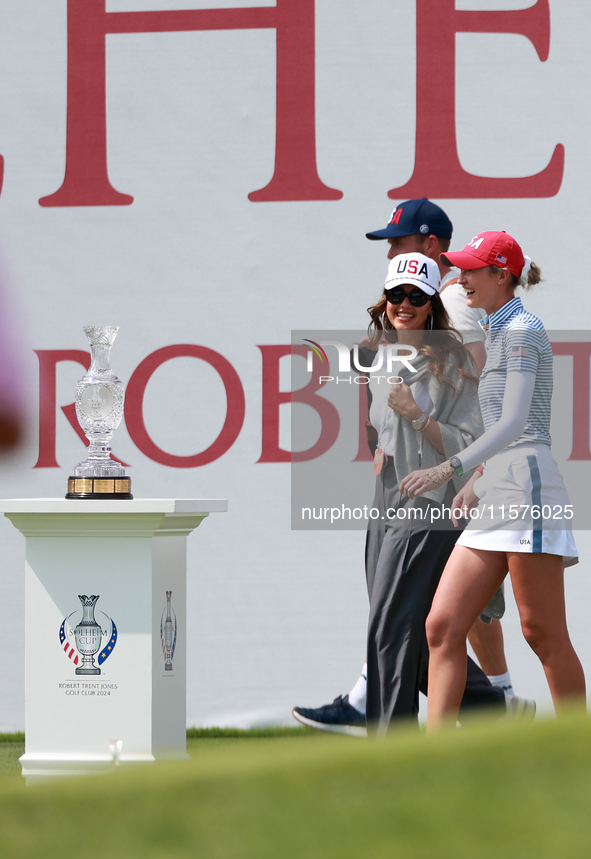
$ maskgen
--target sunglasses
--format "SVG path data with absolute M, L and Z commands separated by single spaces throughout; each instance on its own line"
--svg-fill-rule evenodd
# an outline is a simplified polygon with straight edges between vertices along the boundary
M 407 294 L 401 287 L 396 287 L 389 289 L 385 289 L 385 294 L 388 302 L 395 305 L 401 304 L 407 297 L 412 306 L 421 307 L 425 305 L 431 298 L 419 288 Z

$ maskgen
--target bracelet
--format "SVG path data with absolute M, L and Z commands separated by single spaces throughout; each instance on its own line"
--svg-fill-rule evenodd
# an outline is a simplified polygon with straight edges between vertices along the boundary
M 432 416 L 428 414 L 427 418 L 421 427 L 419 431 L 424 432 L 428 426 L 429 426 L 432 421 Z
M 422 431 L 428 423 L 430 419 L 430 417 L 427 413 L 423 411 L 418 419 L 415 419 L 410 421 L 412 428 L 418 431 Z

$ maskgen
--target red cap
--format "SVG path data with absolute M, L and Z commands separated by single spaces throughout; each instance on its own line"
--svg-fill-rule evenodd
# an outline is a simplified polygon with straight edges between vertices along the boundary
M 463 270 L 477 269 L 492 265 L 507 269 L 519 279 L 525 262 L 523 253 L 517 241 L 504 231 L 488 231 L 477 234 L 461 251 L 441 254 L 440 258 L 445 265 L 454 266 Z

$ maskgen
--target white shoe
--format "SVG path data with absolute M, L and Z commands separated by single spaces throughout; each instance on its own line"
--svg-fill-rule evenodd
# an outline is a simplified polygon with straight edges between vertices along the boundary
M 507 715 L 509 718 L 526 719 L 534 720 L 536 711 L 536 705 L 535 701 L 523 698 L 514 695 L 507 703 Z

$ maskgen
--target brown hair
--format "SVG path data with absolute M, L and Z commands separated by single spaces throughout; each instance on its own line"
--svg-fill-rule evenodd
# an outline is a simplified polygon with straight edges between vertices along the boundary
M 541 282 L 541 269 L 533 262 L 531 262 L 528 276 L 527 283 L 522 285 L 519 278 L 512 273 L 511 274 L 512 281 L 511 285 L 514 290 L 516 287 L 521 286 L 526 290 L 530 290 L 532 287 Z M 489 267 L 491 275 L 497 274 L 504 270 L 503 268 L 492 265 Z
M 448 357 L 450 353 L 454 355 L 459 377 L 477 383 L 477 377 L 468 369 L 464 369 L 469 355 L 463 343 L 461 334 L 452 327 L 448 314 L 441 300 L 440 294 L 429 296 L 433 313 L 433 331 L 438 333 L 430 336 L 430 342 L 421 346 L 418 353 L 426 355 L 431 359 L 427 368 L 441 383 L 453 388 L 452 384 L 444 375 L 446 368 L 449 364 Z M 377 303 L 367 308 L 371 320 L 368 327 L 368 348 L 375 348 L 381 343 L 397 342 L 397 333 L 387 316 L 387 300 L 385 292 Z

